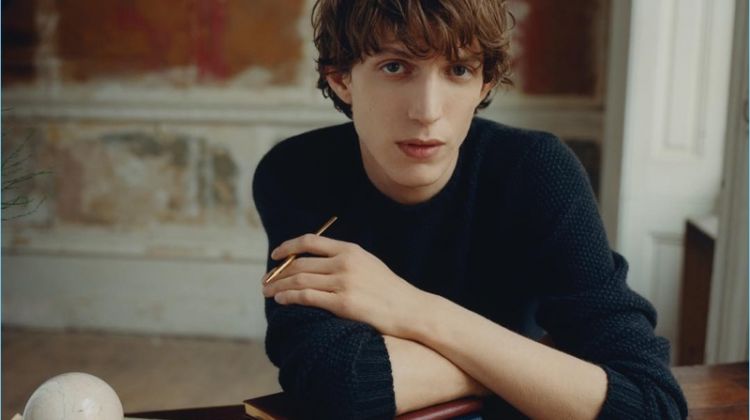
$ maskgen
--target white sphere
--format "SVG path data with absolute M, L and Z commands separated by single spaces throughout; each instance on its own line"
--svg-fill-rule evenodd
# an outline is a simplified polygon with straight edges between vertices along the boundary
M 115 391 L 104 381 L 92 375 L 84 373 L 66 373 L 51 378 L 41 385 L 30 397 L 25 407 L 23 415 L 23 420 L 123 420 L 123 407 Z

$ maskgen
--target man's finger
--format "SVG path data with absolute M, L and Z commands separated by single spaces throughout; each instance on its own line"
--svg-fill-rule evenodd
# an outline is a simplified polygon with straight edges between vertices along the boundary
M 289 290 L 298 290 L 311 289 L 328 292 L 335 292 L 338 288 L 337 283 L 333 277 L 329 275 L 308 273 L 299 273 L 297 274 L 276 280 L 263 288 L 263 294 L 267 297 L 272 297 L 277 294 Z
M 277 303 L 284 305 L 294 304 L 317 307 L 323 309 L 328 310 L 333 312 L 335 307 L 337 298 L 336 294 L 312 289 L 306 289 L 304 290 L 289 290 L 276 294 L 274 298 Z
M 332 274 L 335 270 L 335 266 L 331 258 L 323 257 L 300 257 L 297 258 L 279 274 L 275 278 L 273 282 L 275 282 L 283 278 L 291 276 L 300 273 Z M 265 280 L 266 276 L 262 279 Z
M 271 257 L 276 260 L 283 259 L 292 254 L 300 254 L 307 253 L 322 256 L 333 256 L 342 252 L 350 243 L 329 238 L 309 233 L 284 242 L 280 245 L 271 253 Z

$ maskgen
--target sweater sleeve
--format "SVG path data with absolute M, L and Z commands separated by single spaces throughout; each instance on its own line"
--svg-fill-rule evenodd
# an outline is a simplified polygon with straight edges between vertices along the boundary
M 524 180 L 521 190 L 527 204 L 523 210 L 531 221 L 526 227 L 529 252 L 533 257 L 530 266 L 537 267 L 533 277 L 542 291 L 536 320 L 547 332 L 560 350 L 599 365 L 606 373 L 608 380 L 606 399 L 600 413 L 599 418 L 634 419 L 669 419 L 687 417 L 687 407 L 683 394 L 669 368 L 669 343 L 665 338 L 655 336 L 656 312 L 648 301 L 629 288 L 626 282 L 627 264 L 624 258 L 610 249 L 588 179 L 581 165 L 571 151 L 557 139 L 544 134 L 533 147 L 524 164 Z
M 327 311 L 316 308 L 294 305 L 283 306 L 267 298 L 265 310 L 267 320 L 266 349 L 268 357 L 279 369 L 279 382 L 284 390 L 310 418 L 368 419 L 393 417 L 396 410 L 390 363 L 383 338 L 376 330 L 367 324 L 339 318 Z M 316 230 L 330 215 L 315 216 L 315 210 L 301 204 L 291 182 L 285 182 L 283 171 L 273 169 L 289 167 L 289 159 L 272 164 L 273 150 L 257 166 L 253 182 L 253 195 L 255 204 L 268 237 L 269 249 L 267 264 L 268 270 L 279 263 L 270 259 L 270 251 L 285 240 Z M 299 180 L 297 185 L 301 185 L 309 180 Z

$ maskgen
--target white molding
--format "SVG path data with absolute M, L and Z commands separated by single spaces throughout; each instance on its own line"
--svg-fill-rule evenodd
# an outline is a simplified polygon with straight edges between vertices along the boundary
M 601 214 L 611 246 L 619 250 L 618 241 L 619 215 L 623 145 L 625 118 L 630 38 L 631 0 L 622 0 L 613 2 L 610 13 L 609 51 L 607 77 L 606 113 L 604 117 L 604 136 L 602 150 L 602 168 L 600 192 L 601 196 Z
M 238 125 L 269 124 L 297 125 L 304 126 L 314 123 L 333 124 L 345 121 L 346 117 L 334 110 L 330 102 L 313 96 L 314 91 L 305 93 L 295 89 L 281 89 L 264 91 L 200 89 L 181 91 L 166 89 L 149 90 L 141 88 L 128 89 L 116 86 L 89 88 L 72 86 L 53 93 L 45 92 L 32 88 L 3 90 L 3 106 L 7 118 L 30 119 L 135 122 L 171 122 L 220 123 Z
M 709 84 L 707 79 L 710 68 L 706 53 L 711 44 L 711 31 L 714 7 L 709 3 L 701 0 L 687 0 L 693 3 L 688 5 L 683 2 L 671 1 L 670 14 L 670 25 L 663 28 L 669 31 L 669 44 L 662 44 L 658 54 L 661 58 L 671 56 L 667 65 L 661 68 L 659 88 L 656 92 L 660 102 L 664 102 L 666 106 L 658 108 L 659 114 L 655 119 L 655 138 L 662 140 L 654 143 L 656 156 L 686 158 L 698 155 L 706 133 L 702 127 L 706 118 L 704 110 Z M 695 86 L 695 89 L 684 89 L 683 86 Z
M 670 286 L 676 285 L 679 286 L 679 275 L 675 278 L 663 278 L 658 274 L 664 271 L 664 261 L 659 258 L 659 249 L 666 249 L 671 248 L 677 252 L 678 256 L 677 264 L 669 270 L 679 273 L 681 262 L 681 252 L 683 245 L 683 236 L 681 232 L 650 231 L 648 237 L 648 244 L 644 249 L 645 266 L 650 267 L 651 272 L 649 276 L 658 280 L 651 283 L 650 296 L 653 296 L 655 300 L 660 301 L 664 300 L 665 296 L 661 291 L 664 284 L 660 282 L 667 280 L 671 282 Z M 667 293 L 676 300 L 679 294 L 672 294 L 670 289 Z
M 538 102 L 523 106 L 510 106 L 503 104 L 493 105 L 485 110 L 480 111 L 478 115 L 513 126 L 550 132 L 565 139 L 577 139 L 594 141 L 598 143 L 602 143 L 603 127 L 603 113 L 600 108 L 591 107 L 586 105 L 567 105 L 563 102 L 553 103 Z
M 724 169 L 723 186 L 719 208 L 719 231 L 713 267 L 706 349 L 706 363 L 718 363 L 748 360 L 748 154 L 748 125 L 746 113 L 748 97 L 748 9 L 746 0 L 736 0 L 734 42 L 730 96 L 727 117 L 727 146 L 724 157 Z
M 683 240 L 681 233 L 652 231 L 649 236 L 650 240 L 647 255 L 647 265 L 650 269 L 649 277 L 655 279 L 651 285 L 650 295 L 654 306 L 658 309 L 657 325 L 655 331 L 659 335 L 666 337 L 673 343 L 671 350 L 672 359 L 674 361 L 678 345 L 679 317 L 680 298 L 682 289 L 681 284 L 681 276 Z
M 42 255 L 66 257 L 97 257 L 152 260 L 198 260 L 210 262 L 265 264 L 265 259 L 267 244 L 264 232 L 260 229 L 244 228 L 189 227 L 161 225 L 150 230 L 120 229 L 108 229 L 80 226 L 61 226 L 46 230 L 16 227 L 12 229 L 6 229 L 2 239 L 2 250 L 4 254 L 15 255 Z
M 648 295 L 657 302 L 663 299 L 664 294 L 660 291 L 663 285 L 663 281 L 669 281 L 672 286 L 680 280 L 675 278 L 667 279 L 662 278 L 659 274 L 664 271 L 662 265 L 664 262 L 659 259 L 659 249 L 673 248 L 679 250 L 682 248 L 683 240 L 681 232 L 671 232 L 655 230 L 648 231 L 646 242 L 642 252 L 643 256 L 643 266 L 649 270 L 647 273 L 648 277 L 656 280 L 649 285 Z M 679 273 L 679 266 L 673 268 Z M 679 296 L 678 293 L 673 296 Z M 672 290 L 667 293 L 671 294 Z
M 708 112 L 720 97 L 715 94 L 715 77 L 726 72 L 714 61 L 727 55 L 726 40 L 721 27 L 725 22 L 727 1 L 706 2 L 702 0 L 661 1 L 656 18 L 659 22 L 660 34 L 654 42 L 654 88 L 651 93 L 654 110 L 651 136 L 659 141 L 652 143 L 653 158 L 668 162 L 688 159 L 699 160 L 704 158 L 707 142 L 716 141 L 716 126 L 724 123 L 712 112 Z

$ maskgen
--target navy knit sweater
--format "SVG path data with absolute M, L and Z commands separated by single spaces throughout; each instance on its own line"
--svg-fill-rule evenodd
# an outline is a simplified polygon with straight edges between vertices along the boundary
M 688 413 L 684 397 L 668 367 L 669 342 L 653 334 L 657 316 L 651 304 L 626 286 L 627 263 L 609 247 L 588 180 L 578 160 L 567 147 L 551 134 L 520 130 L 475 117 L 460 151 L 457 166 L 446 186 L 430 200 L 414 205 L 398 204 L 375 188 L 363 170 L 356 131 L 350 123 L 309 132 L 278 143 L 258 164 L 253 183 L 254 198 L 272 250 L 283 241 L 316 230 L 334 214 L 340 217 L 325 236 L 356 243 L 379 258 L 396 274 L 420 288 L 445 297 L 514 331 L 536 339 L 546 331 L 560 350 L 601 366 L 608 376 L 608 390 L 600 418 L 682 418 Z M 396 413 L 390 361 L 381 335 L 369 325 L 339 318 L 321 309 L 294 305 L 282 306 L 266 299 L 267 326 L 266 347 L 269 358 L 278 368 L 281 387 L 315 418 L 389 418 Z M 498 396 L 487 403 L 485 418 L 521 416 Z M 277 263 L 268 258 L 269 269 Z

